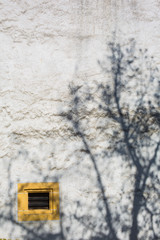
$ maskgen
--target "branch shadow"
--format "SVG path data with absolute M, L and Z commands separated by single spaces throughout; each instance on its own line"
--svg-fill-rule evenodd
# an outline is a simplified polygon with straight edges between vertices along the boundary
M 85 215 L 81 216 L 74 214 L 74 218 L 82 224 L 86 229 L 91 228 L 90 239 L 103 239 L 118 240 L 123 238 L 132 240 L 143 239 L 160 239 L 160 233 L 158 225 L 160 221 L 159 200 L 159 188 L 160 178 L 159 174 L 160 164 L 159 160 L 160 152 L 159 123 L 160 125 L 160 96 L 159 92 L 160 88 L 159 71 L 155 66 L 153 58 L 148 56 L 147 50 L 137 50 L 135 40 L 131 39 L 129 44 L 122 46 L 114 41 L 109 43 L 108 48 L 111 54 L 103 61 L 98 63 L 106 76 L 106 80 L 95 84 L 96 91 L 93 91 L 93 86 L 86 85 L 82 87 L 74 85 L 70 85 L 71 106 L 69 111 L 64 116 L 71 125 L 75 135 L 78 136 L 83 144 L 85 154 L 88 155 L 94 169 L 98 186 L 101 193 L 102 206 L 100 208 L 97 202 L 96 211 L 101 215 L 101 219 L 96 218 L 91 220 Z M 125 163 L 130 172 L 130 177 L 132 181 L 131 191 L 127 193 L 123 188 L 123 192 L 128 202 L 127 204 L 121 203 L 119 210 L 113 211 L 110 202 L 109 195 L 107 197 L 103 173 L 100 169 L 100 162 L 107 166 L 114 156 L 122 158 L 121 168 Z M 96 115 L 97 120 L 103 116 L 103 124 L 94 126 L 98 134 L 97 140 L 98 142 L 100 133 L 104 139 L 104 134 L 109 128 L 108 122 L 114 123 L 114 128 L 111 129 L 112 132 L 110 137 L 105 139 L 110 148 L 101 147 L 101 154 L 95 153 L 95 148 L 89 138 L 88 130 L 90 126 L 90 121 Z M 102 224 L 99 227 L 99 220 Z M 81 208 L 78 204 L 76 208 Z

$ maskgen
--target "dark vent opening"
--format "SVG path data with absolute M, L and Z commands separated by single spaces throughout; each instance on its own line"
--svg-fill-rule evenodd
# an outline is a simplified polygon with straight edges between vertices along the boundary
M 28 193 L 28 209 L 49 209 L 49 192 L 47 193 L 40 193 L 36 192 L 38 193 Z

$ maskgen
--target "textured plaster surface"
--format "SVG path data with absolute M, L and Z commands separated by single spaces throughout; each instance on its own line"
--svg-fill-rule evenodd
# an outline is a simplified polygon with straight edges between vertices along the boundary
M 30 0 L 16 1 L 6 0 L 0 2 L 0 108 L 0 167 L 1 171 L 0 178 L 0 211 L 13 215 L 13 221 L 3 220 L 0 229 L 0 238 L 25 239 L 26 228 L 32 229 L 36 228 L 43 233 L 48 232 L 55 234 L 59 232 L 59 221 L 46 222 L 40 230 L 37 223 L 25 223 L 21 225 L 12 223 L 17 220 L 17 203 L 16 199 L 17 189 L 17 183 L 29 182 L 58 181 L 60 185 L 61 205 L 61 211 L 69 215 L 76 208 L 75 201 L 85 202 L 83 212 L 88 205 L 93 207 L 91 211 L 94 217 L 94 204 L 100 196 L 93 167 L 89 158 L 85 153 L 82 141 L 71 132 L 69 123 L 62 118 L 62 113 L 68 110 L 70 100 L 69 89 L 70 81 L 80 85 L 87 82 L 92 85 L 92 82 L 96 83 L 105 77 L 104 76 L 97 62 L 105 57 L 106 43 L 112 39 L 115 30 L 120 42 L 134 37 L 139 47 L 148 48 L 149 54 L 154 55 L 156 63 L 159 64 L 160 54 L 158 50 L 160 46 L 160 4 L 158 0 L 129 0 L 125 1 L 121 0 L 87 0 L 83 1 L 73 0 L 52 0 Z M 100 172 L 104 173 L 103 178 L 106 192 L 114 208 L 118 207 L 118 203 L 122 197 L 122 184 L 127 192 L 132 191 L 131 176 L 128 166 L 121 163 L 121 158 L 114 157 L 112 161 L 100 164 Z M 112 135 L 112 129 L 117 126 L 113 122 L 108 122 L 108 129 L 104 135 L 97 131 L 97 126 L 103 124 L 103 116 L 96 115 L 93 104 L 90 106 L 92 119 L 91 119 L 88 127 L 87 134 L 91 145 L 97 154 L 108 147 L 106 139 Z M 76 220 L 71 226 L 72 230 L 66 239 L 80 239 L 82 231 Z M 63 220 L 66 225 L 70 222 L 67 217 Z M 123 235 L 119 229 L 119 237 L 124 240 Z M 89 239 L 88 232 L 85 239 Z

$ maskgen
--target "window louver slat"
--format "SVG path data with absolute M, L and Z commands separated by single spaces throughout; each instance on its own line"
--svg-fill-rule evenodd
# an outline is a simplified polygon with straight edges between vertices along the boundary
M 28 209 L 49 209 L 49 193 L 28 193 Z

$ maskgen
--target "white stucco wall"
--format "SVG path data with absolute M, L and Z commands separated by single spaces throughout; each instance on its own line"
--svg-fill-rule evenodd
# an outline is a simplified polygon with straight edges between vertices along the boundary
M 17 182 L 51 182 L 58 181 L 60 185 L 61 210 L 64 214 L 63 223 L 65 227 L 65 234 L 67 239 L 82 239 L 83 228 L 76 219 L 72 221 L 69 217 L 76 209 L 76 201 L 80 201 L 83 206 L 82 212 L 88 211 L 93 216 L 97 214 L 94 210 L 94 204 L 98 201 L 99 191 L 96 180 L 96 175 L 89 157 L 83 150 L 84 146 L 81 140 L 69 131 L 70 124 L 62 118 L 62 113 L 67 110 L 70 102 L 69 87 L 70 82 L 83 86 L 86 82 L 92 85 L 92 82 L 97 83 L 105 77 L 97 61 L 103 59 L 106 53 L 106 43 L 112 40 L 114 31 L 119 42 L 127 42 L 131 38 L 135 38 L 138 48 L 148 49 L 149 54 L 154 56 L 157 65 L 160 60 L 160 54 L 159 50 L 160 44 L 160 4 L 158 0 L 145 0 L 141 1 L 135 0 L 81 0 L 38 0 L 32 1 L 6 0 L 0 2 L 0 140 L 0 167 L 1 171 L 0 178 L 0 211 L 6 218 L 1 218 L 0 233 L 0 238 L 23 239 L 36 239 L 33 233 L 34 231 L 40 235 L 47 234 L 49 240 L 49 233 L 58 234 L 60 230 L 59 221 L 50 221 L 43 223 L 39 230 L 40 222 L 17 223 Z M 109 162 L 100 162 L 100 172 L 104 173 L 103 182 L 113 208 L 118 208 L 118 203 L 122 196 L 121 186 L 125 186 L 126 192 L 132 189 L 130 174 L 127 164 L 121 164 L 120 158 L 116 157 Z M 88 135 L 94 153 L 98 153 L 106 147 L 106 137 L 112 135 L 113 123 L 109 122 L 108 135 L 101 136 L 96 131 L 96 123 L 102 120 L 94 115 L 88 127 Z M 119 227 L 118 235 L 121 240 L 125 238 Z M 85 234 L 85 239 L 90 239 L 92 230 Z M 68 234 L 67 228 L 71 227 Z

